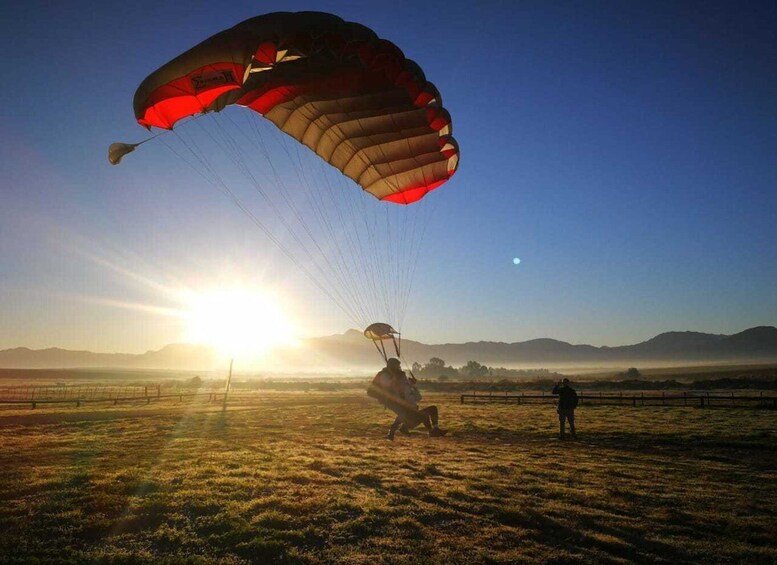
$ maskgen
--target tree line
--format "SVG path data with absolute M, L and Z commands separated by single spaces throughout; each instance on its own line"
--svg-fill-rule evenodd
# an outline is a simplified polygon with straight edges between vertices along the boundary
M 560 378 L 564 375 L 544 369 L 511 369 L 500 367 L 490 367 L 473 360 L 469 361 L 460 367 L 449 366 L 442 358 L 433 357 L 424 365 L 417 362 L 412 363 L 411 371 L 416 377 L 430 380 L 435 379 L 441 382 L 458 380 L 477 381 L 495 381 L 507 379 L 545 379 Z

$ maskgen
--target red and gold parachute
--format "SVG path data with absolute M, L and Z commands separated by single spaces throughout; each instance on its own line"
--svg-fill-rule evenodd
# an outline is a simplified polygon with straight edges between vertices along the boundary
M 424 208 L 418 201 L 451 178 L 459 164 L 459 148 L 452 135 L 451 118 L 436 87 L 426 80 L 423 70 L 396 46 L 364 26 L 323 12 L 273 13 L 252 18 L 211 37 L 160 67 L 141 83 L 134 96 L 134 114 L 140 125 L 168 130 L 137 144 L 114 143 L 109 149 L 109 160 L 114 165 L 139 145 L 156 137 L 203 179 L 222 192 L 350 318 L 364 327 L 376 318 L 392 322 L 389 334 L 367 335 L 377 343 L 399 334 L 392 327 L 401 328 L 421 243 L 428 221 L 414 212 Z M 324 171 L 315 171 L 297 151 L 303 145 L 364 190 L 339 189 Z M 261 198 L 259 206 L 250 204 L 233 178 L 237 170 Z M 294 147 L 277 138 L 269 141 L 259 120 L 275 126 Z M 371 198 L 413 206 L 385 207 Z M 230 108 L 249 108 L 232 119 Z M 291 165 L 278 162 L 285 153 Z
M 140 125 L 170 129 L 182 118 L 235 104 L 251 108 L 310 149 L 378 199 L 403 204 L 413 203 L 448 180 L 458 167 L 458 146 L 453 138 L 450 115 L 443 107 L 440 94 L 416 63 L 406 58 L 398 47 L 363 26 L 326 13 L 302 12 L 298 13 L 274 13 L 255 17 L 209 38 L 158 69 L 143 81 L 134 97 L 135 115 Z

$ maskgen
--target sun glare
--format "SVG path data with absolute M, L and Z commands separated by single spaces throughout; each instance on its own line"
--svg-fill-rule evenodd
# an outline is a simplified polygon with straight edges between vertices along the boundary
M 294 334 L 292 326 L 283 311 L 277 297 L 258 291 L 243 289 L 218 289 L 205 292 L 189 292 L 186 297 L 187 310 L 184 316 L 186 320 L 186 341 L 208 345 L 225 355 L 232 357 L 251 358 L 260 357 L 275 346 L 290 345 L 294 342 Z

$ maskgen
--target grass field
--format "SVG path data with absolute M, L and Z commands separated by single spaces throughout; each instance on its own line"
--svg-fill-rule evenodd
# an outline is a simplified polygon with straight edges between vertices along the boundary
M 459 405 L 454 397 L 427 395 L 438 406 L 450 436 L 433 440 L 419 432 L 391 443 L 383 438 L 392 416 L 362 393 L 276 393 L 251 404 L 234 403 L 225 413 L 207 404 L 160 403 L 148 405 L 0 411 L 0 561 L 167 563 L 464 563 L 565 562 L 777 562 L 777 411 L 746 409 L 583 407 L 578 411 L 579 442 L 555 441 L 556 421 L 552 405 Z

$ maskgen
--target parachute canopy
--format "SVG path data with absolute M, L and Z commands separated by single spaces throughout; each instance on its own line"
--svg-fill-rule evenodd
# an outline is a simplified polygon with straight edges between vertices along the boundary
M 172 129 L 179 120 L 195 114 L 218 111 L 231 104 L 241 105 L 258 112 L 380 200 L 403 204 L 415 202 L 448 180 L 458 168 L 459 149 L 452 135 L 451 119 L 435 86 L 426 80 L 423 71 L 394 44 L 379 37 L 366 27 L 323 12 L 273 13 L 252 18 L 211 37 L 162 66 L 143 81 L 135 94 L 134 107 L 137 120 L 142 126 Z

